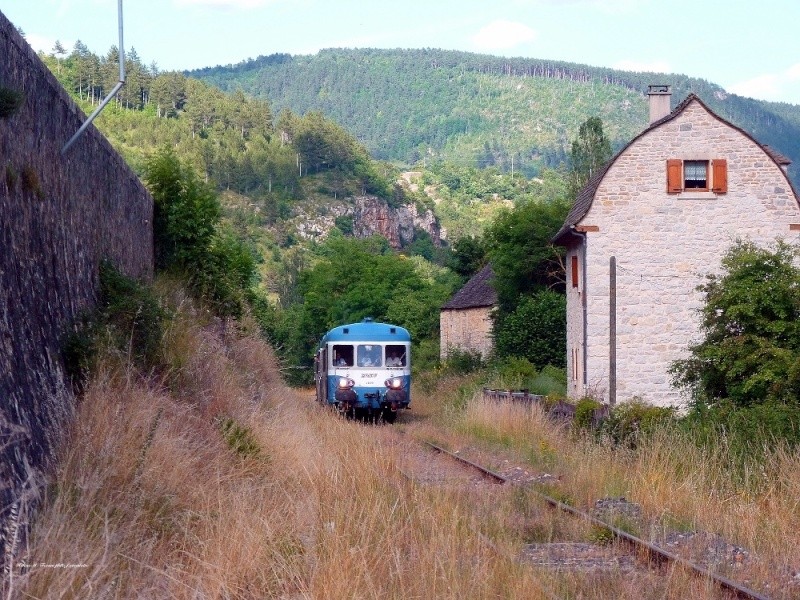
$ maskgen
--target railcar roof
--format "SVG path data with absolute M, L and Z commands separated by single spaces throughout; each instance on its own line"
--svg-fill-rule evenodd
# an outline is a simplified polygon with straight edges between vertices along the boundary
M 339 326 L 329 331 L 322 339 L 320 343 L 343 341 L 362 342 L 366 341 L 379 342 L 409 342 L 411 339 L 409 332 L 405 328 L 390 324 L 368 321 Z

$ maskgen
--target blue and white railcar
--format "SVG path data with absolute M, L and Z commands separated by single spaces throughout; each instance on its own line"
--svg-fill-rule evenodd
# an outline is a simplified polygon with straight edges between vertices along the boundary
M 410 358 L 411 337 L 407 329 L 394 325 L 376 322 L 365 318 L 362 322 L 339 326 L 327 332 L 320 342 L 315 358 L 316 397 L 319 402 L 334 406 L 343 413 L 382 417 L 386 422 L 394 422 L 398 409 L 410 408 L 410 389 L 411 385 Z

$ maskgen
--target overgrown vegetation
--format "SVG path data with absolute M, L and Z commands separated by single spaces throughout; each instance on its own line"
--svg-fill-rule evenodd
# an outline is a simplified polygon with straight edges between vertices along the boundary
M 244 302 L 255 276 L 255 258 L 245 246 L 221 225 L 219 200 L 212 188 L 198 179 L 193 170 L 182 164 L 173 150 L 165 148 L 153 155 L 146 164 L 145 179 L 154 200 L 154 249 L 156 269 L 181 274 L 187 277 L 192 288 L 214 306 L 219 316 L 238 316 L 242 313 Z
M 99 293 L 97 309 L 91 313 L 85 313 L 65 336 L 62 345 L 62 350 L 66 372 L 74 388 L 79 391 L 83 390 L 86 380 L 96 371 L 98 356 L 101 352 L 118 356 L 145 372 L 160 368 L 163 364 L 160 353 L 165 320 L 170 316 L 161 306 L 150 288 L 121 274 L 111 263 L 104 261 L 100 263 L 99 278 Z
M 800 440 L 800 301 L 800 269 L 797 265 L 800 249 L 780 240 L 773 249 L 759 247 L 751 242 L 739 240 L 722 259 L 722 272 L 718 275 L 709 275 L 706 283 L 699 288 L 706 298 L 702 310 L 702 340 L 690 347 L 690 357 L 674 363 L 672 368 L 675 384 L 689 391 L 693 400 L 691 416 L 700 430 L 708 437 L 724 434 L 758 445 L 761 440 L 771 444 L 775 438 L 797 444 Z

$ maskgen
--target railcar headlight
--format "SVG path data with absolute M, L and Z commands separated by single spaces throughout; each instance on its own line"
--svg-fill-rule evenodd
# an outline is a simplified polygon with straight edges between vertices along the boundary
M 386 387 L 392 389 L 402 389 L 403 380 L 398 377 L 394 378 L 389 378 L 384 382 Z
M 345 377 L 341 377 L 338 381 L 338 387 L 344 389 L 353 387 L 355 383 L 353 380 Z

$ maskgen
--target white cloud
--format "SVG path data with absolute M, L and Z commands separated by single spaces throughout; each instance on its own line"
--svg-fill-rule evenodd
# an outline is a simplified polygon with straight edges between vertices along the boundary
M 788 68 L 786 72 L 787 77 L 791 80 L 800 80 L 800 62 Z
M 228 9 L 228 8 L 239 9 L 244 9 L 257 8 L 267 4 L 270 0 L 174 0 L 180 6 L 197 6 Z
M 670 65 L 665 61 L 659 61 L 645 62 L 625 59 L 617 62 L 612 66 L 615 69 L 638 72 L 645 72 L 668 73 L 672 72 Z
M 776 73 L 766 73 L 753 78 L 735 83 L 727 87 L 728 91 L 743 96 L 771 101 L 786 102 L 800 104 L 800 62 Z
M 473 45 L 482 50 L 497 50 L 508 49 L 530 41 L 534 40 L 536 36 L 536 32 L 525 24 L 503 20 L 497 20 L 480 29 L 472 38 Z
M 53 48 L 56 40 L 51 38 L 32 33 L 26 33 L 25 38 L 29 45 L 37 52 L 42 51 L 49 54 Z M 67 48 L 66 44 L 64 48 Z

